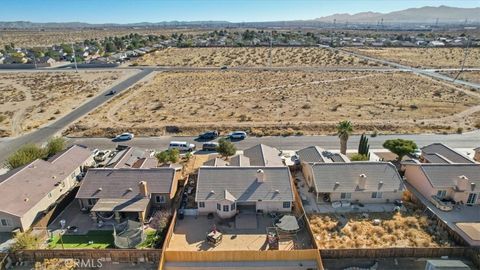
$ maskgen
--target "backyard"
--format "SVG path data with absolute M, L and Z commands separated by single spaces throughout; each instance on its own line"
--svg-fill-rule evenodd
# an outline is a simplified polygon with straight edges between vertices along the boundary
M 58 249 L 96 249 L 113 248 L 114 244 L 113 231 L 100 230 L 96 231 L 90 231 L 86 234 L 82 235 L 73 235 L 66 234 L 61 237 L 57 235 L 52 238 L 49 243 L 49 248 Z
M 356 248 L 406 247 L 444 247 L 453 246 L 454 244 L 449 238 L 447 232 L 443 229 L 435 224 L 435 222 L 420 211 L 404 213 L 368 213 L 368 215 L 360 213 L 347 213 L 339 215 L 327 214 L 318 214 L 310 215 L 309 219 L 313 233 L 319 247 L 327 249 Z

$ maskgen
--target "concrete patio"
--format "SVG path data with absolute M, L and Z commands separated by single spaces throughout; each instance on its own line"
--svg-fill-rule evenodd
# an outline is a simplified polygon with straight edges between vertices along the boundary
M 244 217 L 251 223 L 256 222 L 257 226 L 249 226 L 249 229 L 236 229 L 235 220 L 225 221 L 218 218 L 209 219 L 205 216 L 187 216 L 182 220 L 177 220 L 176 226 L 167 250 L 184 250 L 195 251 L 218 250 L 265 250 L 269 248 L 266 242 L 266 229 L 273 226 L 271 218 L 267 215 L 256 215 L 254 214 L 248 217 Z M 296 239 L 285 242 L 279 242 L 279 250 L 289 250 L 297 248 L 309 248 L 311 245 L 311 240 L 304 227 L 297 235 Z M 212 230 L 214 224 L 217 230 L 223 234 L 222 242 L 216 246 L 208 244 L 205 240 L 207 233 Z M 243 224 L 246 222 L 239 222 Z

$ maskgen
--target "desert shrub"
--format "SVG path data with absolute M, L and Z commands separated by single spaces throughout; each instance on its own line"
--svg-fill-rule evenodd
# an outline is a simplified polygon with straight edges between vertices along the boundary
M 39 237 L 35 235 L 30 232 L 26 232 L 22 233 L 19 233 L 14 237 L 15 241 L 10 248 L 12 252 L 13 251 L 16 251 L 24 249 L 35 249 L 39 248 L 40 244 L 42 241 Z
M 66 143 L 64 138 L 62 137 L 56 137 L 50 139 L 47 144 L 45 150 L 48 157 L 52 156 L 59 152 L 64 150 L 66 146 Z
M 178 149 L 169 149 L 155 154 L 155 156 L 157 159 L 159 163 L 175 163 L 179 161 L 180 157 L 180 153 Z
M 8 157 L 5 164 L 8 168 L 12 169 L 20 167 L 25 165 L 35 160 L 40 158 L 44 158 L 46 153 L 44 149 L 33 144 L 27 144 L 22 147 L 14 153 Z
M 7 117 L 4 115 L 0 114 L 0 123 L 6 120 Z
M 368 161 L 369 159 L 367 155 L 357 154 L 359 153 L 352 155 L 350 158 L 351 161 Z
M 463 128 L 462 127 L 458 127 L 456 131 L 457 134 L 462 134 L 463 132 Z

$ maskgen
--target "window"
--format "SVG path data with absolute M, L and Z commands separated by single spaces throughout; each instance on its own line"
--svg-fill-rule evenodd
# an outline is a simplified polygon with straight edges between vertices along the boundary
M 283 202 L 283 208 L 290 208 L 290 202 Z
M 351 193 L 341 193 L 341 199 L 351 199 Z
M 0 219 L 0 225 L 3 227 L 11 227 L 12 225 L 11 226 L 11 221 L 8 219 Z
M 383 195 L 382 192 L 372 192 L 371 198 L 378 198 L 376 199 L 382 198 Z
M 232 203 L 231 205 L 231 209 L 232 211 L 236 209 L 236 207 L 235 203 Z
M 221 206 L 218 202 L 217 204 L 217 210 L 220 211 L 221 210 Z
M 199 202 L 198 205 L 199 208 L 205 208 L 205 202 Z
M 445 190 L 438 190 L 437 193 L 436 197 L 437 196 L 439 198 L 445 198 L 447 193 L 447 191 Z
M 155 198 L 155 202 L 158 203 L 165 203 L 166 201 L 165 195 L 156 195 Z
M 228 212 L 229 210 L 229 205 L 223 205 L 223 210 L 224 212 Z

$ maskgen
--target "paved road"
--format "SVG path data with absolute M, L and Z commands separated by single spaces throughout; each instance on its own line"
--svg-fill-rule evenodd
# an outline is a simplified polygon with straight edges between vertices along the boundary
M 29 143 L 43 143 L 56 134 L 61 131 L 70 124 L 82 116 L 88 113 L 113 97 L 115 95 L 107 95 L 111 90 L 116 91 L 117 95 L 121 92 L 133 85 L 153 71 L 150 69 L 145 69 L 129 77 L 123 81 L 113 86 L 94 98 L 80 106 L 68 114 L 47 126 L 41 128 L 35 131 L 16 138 L 3 140 L 0 141 L 0 160 L 4 160 L 4 159 L 23 145 Z
M 257 144 L 261 143 L 276 147 L 282 150 L 296 150 L 313 145 L 318 145 L 326 149 L 334 150 L 339 149 L 339 140 L 337 136 L 292 136 L 288 137 L 250 137 L 242 141 L 234 142 L 239 150 L 242 150 Z M 388 139 L 401 138 L 414 140 L 420 147 L 427 145 L 434 142 L 441 142 L 455 148 L 474 148 L 480 146 L 480 130 L 475 131 L 462 134 L 440 135 L 380 135 L 369 139 L 370 149 L 377 149 L 381 148 L 384 141 Z M 131 141 L 119 143 L 145 149 L 154 149 L 159 150 L 167 148 L 170 141 L 174 140 L 195 143 L 197 147 L 201 147 L 202 142 L 195 141 L 195 137 L 183 137 L 164 136 L 160 137 L 136 137 Z M 93 148 L 105 149 L 114 148 L 118 143 L 114 142 L 107 138 L 68 138 L 68 144 L 81 144 Z M 352 136 L 349 141 L 348 146 L 351 149 L 357 149 L 360 136 Z
M 397 68 L 403 71 L 409 71 L 418 75 L 422 75 L 456 84 L 466 86 L 480 90 L 480 83 L 471 82 L 460 80 L 455 80 L 451 77 L 435 72 L 440 70 L 430 69 L 422 69 L 404 65 L 394 62 L 378 58 L 368 56 L 355 52 L 344 49 L 338 49 L 351 55 L 371 61 L 377 62 L 383 64 L 389 65 L 389 66 Z M 450 69 L 446 69 L 446 71 L 453 71 Z

